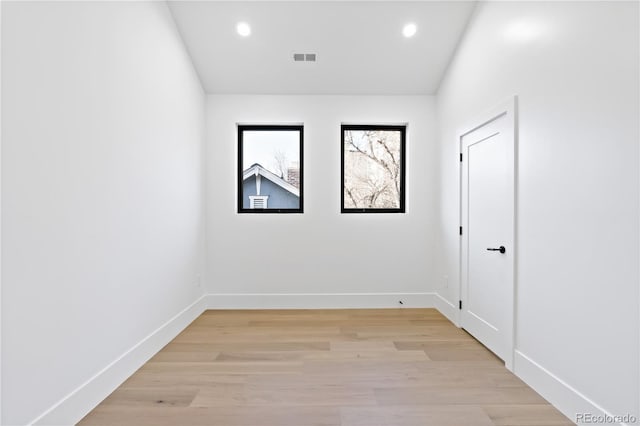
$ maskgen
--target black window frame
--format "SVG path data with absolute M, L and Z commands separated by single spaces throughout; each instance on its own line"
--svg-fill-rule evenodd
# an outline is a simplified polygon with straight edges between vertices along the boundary
M 262 124 L 258 125 L 251 125 L 237 124 L 238 149 L 237 168 L 237 213 L 242 214 L 246 213 L 253 214 L 275 214 L 280 213 L 284 214 L 291 213 L 296 213 L 300 214 L 304 213 L 304 206 L 303 202 L 304 198 L 304 168 L 303 164 L 304 124 L 296 125 L 266 125 Z M 299 131 L 299 208 L 256 209 L 243 208 L 243 135 L 244 131 Z
M 358 213 L 406 213 L 406 142 L 407 124 L 396 125 L 348 124 L 341 124 L 341 131 L 340 144 L 341 156 L 341 213 L 345 214 Z M 354 130 L 358 131 L 358 130 L 369 131 L 373 130 L 392 131 L 400 131 L 400 179 L 399 208 L 345 208 L 345 132 Z

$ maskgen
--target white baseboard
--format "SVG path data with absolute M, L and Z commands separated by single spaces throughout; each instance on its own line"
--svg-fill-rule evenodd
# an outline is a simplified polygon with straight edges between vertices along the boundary
M 435 297 L 435 308 L 455 325 L 460 327 L 459 318 L 459 310 L 457 306 L 450 302 L 442 296 L 436 292 Z
M 434 308 L 435 293 L 349 293 L 315 294 L 300 293 L 276 294 L 270 293 L 266 294 L 207 294 L 207 309 L 338 309 L 361 308 Z
M 147 361 L 182 331 L 206 309 L 205 297 L 204 295 L 180 312 L 88 380 L 31 422 L 28 425 L 66 426 L 77 423 Z
M 589 424 L 598 423 L 625 426 L 625 423 L 617 422 L 578 422 L 577 416 L 579 413 L 584 414 L 589 414 L 595 416 L 607 416 L 613 419 L 613 415 L 601 407 L 574 388 L 521 352 L 516 349 L 514 363 L 514 373 L 572 421 L 578 424 Z

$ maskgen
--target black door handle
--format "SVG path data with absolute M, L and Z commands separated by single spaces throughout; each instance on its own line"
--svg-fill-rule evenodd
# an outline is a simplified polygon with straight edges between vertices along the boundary
M 506 248 L 503 246 L 498 247 L 500 248 L 487 248 L 488 251 L 499 251 L 500 253 L 504 253 L 506 252 Z

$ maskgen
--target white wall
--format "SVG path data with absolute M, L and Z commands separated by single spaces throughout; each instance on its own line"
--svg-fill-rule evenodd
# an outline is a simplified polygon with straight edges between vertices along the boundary
M 0 426 L 2 423 L 2 353 L 2 313 L 1 309 L 2 303 L 2 258 L 1 254 L 2 248 L 2 236 L 1 232 L 2 226 L 2 194 L 1 190 L 2 186 L 1 179 L 2 174 L 1 147 L 2 137 L 1 133 L 2 125 L 2 83 L 1 85 L 2 77 L 2 55 L 0 51 Z M 1 42 L 2 20 L 2 6 L 0 3 L 0 44 Z
M 164 2 L 71 2 L 22 3 L 2 2 L 2 365 L 2 424 L 17 425 L 33 421 L 145 338 L 201 295 L 202 290 L 195 285 L 203 260 L 202 146 L 204 129 L 204 94 Z M 63 424 L 75 422 L 80 412 L 71 410 Z M 51 425 L 51 417 L 40 421 Z
M 395 306 L 401 293 L 407 304 L 425 304 L 424 294 L 433 291 L 432 273 L 434 252 L 435 132 L 433 98 L 424 96 L 373 97 L 363 96 L 278 96 L 211 95 L 207 102 L 207 247 L 208 289 L 214 306 L 273 307 Z M 237 138 L 236 123 L 304 123 L 304 214 L 236 214 Z M 356 123 L 409 123 L 407 137 L 407 214 L 340 214 L 340 126 L 341 122 Z M 220 294 L 239 294 L 231 299 Z
M 639 41 L 638 2 L 489 2 L 479 6 L 438 94 L 438 116 L 441 169 L 440 222 L 438 277 L 449 275 L 450 286 L 437 291 L 451 303 L 457 303 L 459 284 L 458 234 L 459 189 L 456 130 L 469 119 L 513 95 L 519 95 L 519 129 L 517 259 L 516 371 L 575 421 L 574 410 L 605 410 L 614 415 L 638 414 L 639 390 L 639 226 Z

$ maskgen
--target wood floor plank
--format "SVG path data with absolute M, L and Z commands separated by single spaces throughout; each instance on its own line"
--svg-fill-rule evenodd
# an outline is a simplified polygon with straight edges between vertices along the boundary
M 152 389 L 147 387 L 136 388 L 130 387 L 122 387 L 113 392 L 108 398 L 103 401 L 102 405 L 107 406 L 128 407 L 126 406 L 143 407 L 153 407 L 159 405 L 174 407 L 185 407 L 190 406 L 199 391 L 197 387 L 186 387 L 166 386 L 164 387 L 156 387 Z
M 232 375 L 236 374 L 243 375 L 265 375 L 298 373 L 303 365 L 303 362 L 293 361 L 265 362 L 256 361 L 250 363 L 242 362 L 231 362 L 223 363 L 212 361 L 214 362 L 149 362 L 138 371 L 138 374 L 148 374 L 156 376 L 182 374 L 186 376 L 191 375 Z
M 480 344 L 474 340 L 454 341 L 438 341 L 432 340 L 430 341 L 396 341 L 395 345 L 398 350 L 424 350 L 431 360 L 438 361 L 442 360 L 449 361 L 491 360 L 501 364 L 502 361 Z
M 220 356 L 220 352 L 216 351 L 179 351 L 163 350 L 150 359 L 149 362 L 211 362 Z M 413 353 L 417 351 L 409 351 Z
M 339 409 L 335 407 L 219 407 L 164 407 L 160 406 L 153 409 L 132 407 L 105 407 L 99 406 L 82 420 L 78 425 L 110 426 L 247 426 L 341 426 Z
M 165 388 L 169 386 L 174 386 L 186 388 L 194 388 L 198 389 L 223 386 L 227 384 L 242 383 L 246 383 L 248 375 L 231 374 L 227 375 L 218 373 L 212 374 L 193 373 L 187 374 L 178 371 L 170 373 L 160 374 L 146 372 L 144 373 L 138 371 L 121 385 L 120 388 L 139 388 L 141 387 L 150 389 L 159 388 Z
M 304 361 L 308 362 L 317 361 L 336 361 L 357 360 L 361 362 L 368 360 L 373 361 L 377 360 L 408 361 L 427 361 L 429 359 L 425 352 L 420 350 L 411 350 L 390 352 L 390 350 L 349 350 L 343 347 L 342 350 L 335 351 L 258 351 L 220 352 L 215 359 L 216 362 L 251 362 L 255 360 L 270 361 Z
M 559 412 L 559 411 L 549 404 L 531 405 L 520 405 L 514 404 L 512 405 L 504 405 L 484 406 L 483 409 L 492 420 L 495 426 L 568 426 L 575 424 Z
M 334 341 L 330 343 L 330 351 L 347 351 L 351 352 L 356 351 L 391 351 L 396 352 L 397 350 L 393 342 L 389 341 Z
M 272 342 L 252 342 L 248 337 L 246 341 L 236 342 L 199 342 L 181 343 L 173 341 L 166 346 L 162 351 L 176 351 L 180 352 L 191 351 L 217 352 L 220 351 L 290 351 L 313 350 L 330 350 L 330 341 L 316 341 L 300 342 L 294 341 Z
M 564 426 L 572 423 L 504 367 L 504 363 L 464 331 L 454 326 L 435 309 L 365 309 L 361 310 L 292 310 L 206 311 L 126 381 L 81 421 L 79 425 L 156 426 L 506 426 Z
M 265 406 L 273 407 L 280 406 L 303 406 L 307 407 L 322 406 L 339 406 L 345 401 L 351 401 L 354 405 L 365 406 L 376 406 L 376 400 L 372 389 L 364 387 L 359 387 L 333 383 L 315 384 L 311 386 L 306 382 L 271 381 L 267 382 L 247 384 L 233 389 L 218 389 L 210 388 L 201 390 L 191 403 L 191 407 L 234 406 L 242 407 Z
M 342 426 L 495 426 L 489 417 L 479 406 L 440 406 L 436 407 L 412 406 L 389 406 L 387 407 L 344 407 L 340 409 Z
M 448 405 L 457 404 L 476 405 L 499 404 L 543 404 L 547 402 L 531 389 L 526 387 L 510 388 L 469 387 L 463 386 L 445 388 L 429 386 L 424 387 L 383 388 L 374 390 L 379 405 Z

